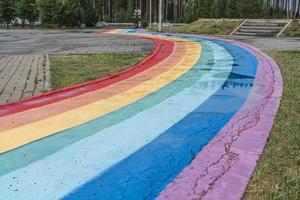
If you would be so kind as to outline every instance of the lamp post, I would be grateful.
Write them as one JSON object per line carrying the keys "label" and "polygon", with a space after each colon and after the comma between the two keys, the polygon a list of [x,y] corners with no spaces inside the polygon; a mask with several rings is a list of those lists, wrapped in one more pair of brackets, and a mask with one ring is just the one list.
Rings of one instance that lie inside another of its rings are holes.
{"label": "lamp post", "polygon": [[152,26],[152,0],[150,0],[150,14],[149,18],[150,16],[149,25],[151,26],[149,26],[151,30]]}
{"label": "lamp post", "polygon": [[159,18],[158,31],[161,32],[162,30],[162,0],[159,0]]}

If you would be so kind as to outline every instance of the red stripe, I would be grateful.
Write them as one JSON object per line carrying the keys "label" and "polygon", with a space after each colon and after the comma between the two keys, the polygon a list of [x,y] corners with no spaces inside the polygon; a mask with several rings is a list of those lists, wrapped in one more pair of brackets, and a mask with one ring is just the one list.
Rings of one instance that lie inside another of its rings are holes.
{"label": "red stripe", "polygon": [[0,105],[0,117],[9,115],[38,107],[44,106],[53,103],[69,98],[84,94],[85,93],[100,89],[133,76],[155,65],[160,62],[164,59],[168,57],[173,51],[174,43],[170,41],[159,39],[151,39],[155,45],[155,49],[152,54],[148,56],[142,61],[131,67],[121,71],[105,77],[101,78],[97,80],[57,90],[46,93],[33,97],[16,102],[4,105]]}

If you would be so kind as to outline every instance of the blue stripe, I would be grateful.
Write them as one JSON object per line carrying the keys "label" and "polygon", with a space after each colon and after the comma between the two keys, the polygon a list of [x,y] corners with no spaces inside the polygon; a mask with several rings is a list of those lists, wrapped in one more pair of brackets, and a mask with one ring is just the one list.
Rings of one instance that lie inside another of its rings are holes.
{"label": "blue stripe", "polygon": [[181,92],[185,89],[196,83],[198,79],[207,73],[209,73],[214,63],[212,62],[214,59],[213,54],[213,50],[206,42],[201,39],[197,39],[196,42],[202,43],[202,47],[203,53],[192,69],[182,76],[159,90],[131,104],[106,115],[86,123],[61,132],[58,134],[52,135],[46,138],[34,142],[9,152],[0,155],[0,176],[28,165],[36,161],[52,154],[67,146],[79,141],[105,129],[105,128],[110,127],[134,116],[141,111],[148,109],[160,103],[174,95]]}
{"label": "blue stripe", "polygon": [[[242,106],[245,103],[254,80],[258,63],[256,58],[247,51],[239,47],[225,42],[215,41],[230,51],[235,59],[234,68],[226,84],[205,102],[182,120],[163,133],[153,141],[129,157],[112,167],[89,182],[83,185],[68,195],[63,199],[85,199],[128,199],[132,200],[137,199],[154,199],[194,158],[201,150],[220,130]],[[213,83],[210,83],[209,87],[213,87]]]}
{"label": "blue stripe", "polygon": [[[78,142],[65,148],[53,155],[41,160],[21,169],[0,177],[0,189],[3,182],[4,183],[1,192],[0,192],[5,199],[14,199],[22,192],[22,199],[54,199],[59,198],[67,194],[73,189],[79,186],[94,177],[114,164],[129,156],[135,152],[140,148],[154,140],[157,136],[182,119],[217,91],[227,79],[232,69],[233,59],[228,51],[218,45],[208,42],[214,50],[215,59],[225,60],[221,63],[214,63],[212,59],[208,64],[213,63],[213,67],[209,73],[202,77],[203,68],[208,69],[209,65],[204,65],[197,70],[193,70],[193,75],[189,76],[182,80],[178,86],[193,82],[193,78],[197,82],[191,87],[185,89],[181,92],[167,99],[158,105],[154,107],[141,112],[137,115],[117,125],[108,128],[92,136]],[[216,80],[216,87],[203,90],[198,86],[205,84],[207,80]],[[4,187],[10,184],[20,192],[16,193],[9,188]],[[161,119],[160,121],[155,117],[160,114]],[[59,191],[55,186],[60,185]],[[18,177],[14,181],[13,177]],[[35,190],[31,190],[32,186]],[[147,123],[144,122],[147,118]],[[175,107],[174,105],[181,105]]]}

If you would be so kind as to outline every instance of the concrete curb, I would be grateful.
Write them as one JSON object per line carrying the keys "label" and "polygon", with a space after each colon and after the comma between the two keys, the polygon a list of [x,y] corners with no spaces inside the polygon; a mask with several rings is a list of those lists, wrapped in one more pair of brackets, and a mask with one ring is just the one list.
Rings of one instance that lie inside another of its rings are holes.
{"label": "concrete curb", "polygon": [[[281,99],[283,88],[283,83],[279,67],[272,59],[258,50],[248,45],[230,40],[224,40],[235,44],[244,48],[257,56],[260,62],[260,66],[257,73],[258,77],[256,78],[254,86],[245,105],[218,134],[196,157],[191,164],[184,169],[177,177],[160,195],[158,199],[162,200],[179,199],[213,199],[236,200],[241,199],[256,166],[256,163],[262,154],[273,124]],[[210,38],[217,39],[212,37],[205,37]]]}
{"label": "concrete curb", "polygon": [[51,91],[52,86],[51,83],[51,75],[50,64],[49,55],[47,54],[44,55],[45,63],[45,73],[44,86],[44,90],[47,91]]}

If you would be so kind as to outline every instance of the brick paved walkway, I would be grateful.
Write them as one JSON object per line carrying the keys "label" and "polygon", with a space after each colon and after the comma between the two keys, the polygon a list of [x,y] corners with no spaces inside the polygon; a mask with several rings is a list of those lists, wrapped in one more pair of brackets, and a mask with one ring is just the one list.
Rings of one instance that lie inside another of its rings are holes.
{"label": "brick paved walkway", "polygon": [[0,104],[5,104],[36,95],[48,90],[49,83],[45,82],[46,74],[47,54],[76,54],[99,53],[105,52],[112,53],[143,53],[152,51],[153,45],[150,41],[142,39],[109,35],[100,36],[93,33],[50,32],[34,31],[0,31]]}
{"label": "brick paved walkway", "polygon": [[45,55],[15,55],[13,56],[7,56],[3,57],[0,61],[0,104],[4,104],[10,102],[16,101],[24,98],[39,94],[44,90],[44,85],[45,63]]}

